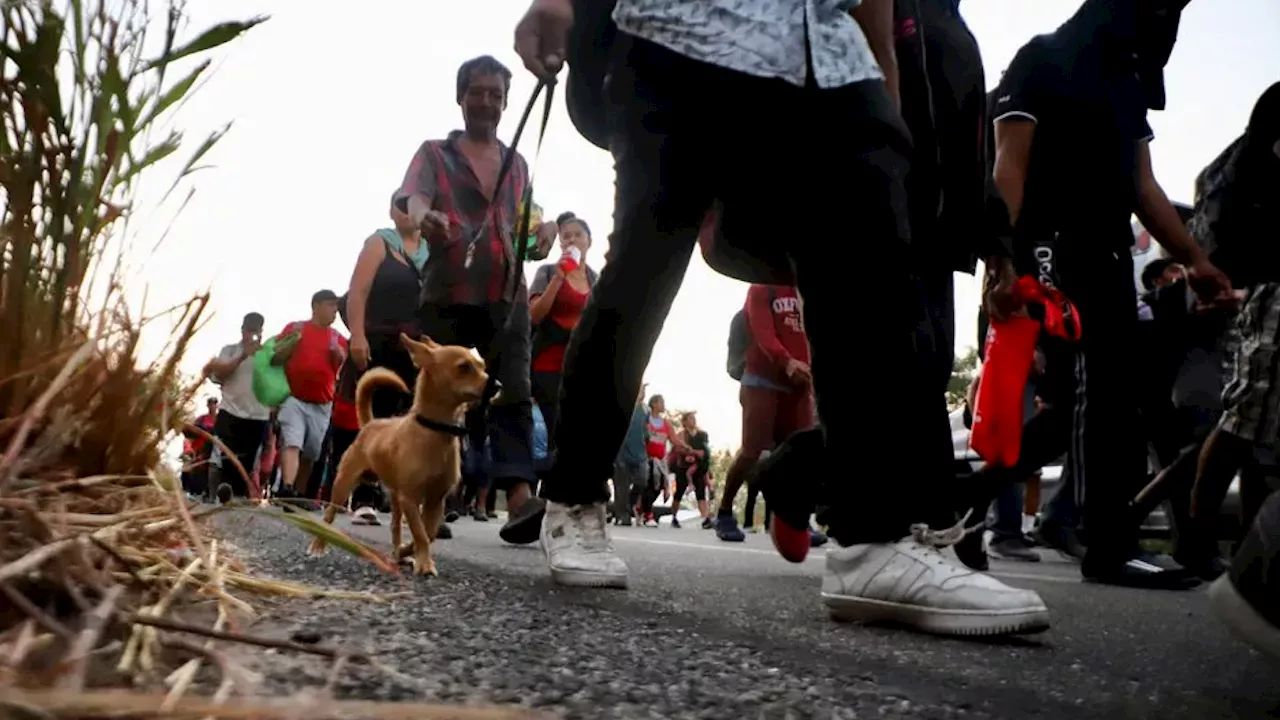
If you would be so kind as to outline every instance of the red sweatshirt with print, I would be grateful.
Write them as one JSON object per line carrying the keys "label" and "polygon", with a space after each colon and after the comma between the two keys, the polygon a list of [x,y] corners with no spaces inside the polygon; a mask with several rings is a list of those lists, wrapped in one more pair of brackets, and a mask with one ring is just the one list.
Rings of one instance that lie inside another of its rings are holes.
{"label": "red sweatshirt with print", "polygon": [[810,350],[799,307],[799,297],[793,287],[752,284],[748,290],[745,309],[751,333],[751,342],[747,350],[745,371],[785,387],[792,386],[785,373],[788,360],[793,358],[806,363],[810,363]]}

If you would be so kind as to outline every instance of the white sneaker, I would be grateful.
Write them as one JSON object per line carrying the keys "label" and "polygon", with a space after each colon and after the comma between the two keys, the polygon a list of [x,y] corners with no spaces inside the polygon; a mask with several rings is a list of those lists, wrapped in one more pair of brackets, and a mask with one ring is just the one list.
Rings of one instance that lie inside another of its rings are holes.
{"label": "white sneaker", "polygon": [[573,506],[548,501],[541,531],[542,543],[552,578],[558,584],[569,586],[627,588],[628,571],[625,563],[616,555],[608,536],[606,526],[607,513],[604,503]]}
{"label": "white sneaker", "polygon": [[988,575],[962,567],[943,555],[937,548],[956,543],[965,533],[962,522],[954,528],[937,533],[924,525],[912,525],[912,535],[895,543],[856,545],[828,550],[822,590],[822,599],[834,618],[863,622],[893,621],[922,631],[948,635],[983,636],[1039,632],[1049,628],[1049,613],[1043,601],[1035,591],[1010,587]]}

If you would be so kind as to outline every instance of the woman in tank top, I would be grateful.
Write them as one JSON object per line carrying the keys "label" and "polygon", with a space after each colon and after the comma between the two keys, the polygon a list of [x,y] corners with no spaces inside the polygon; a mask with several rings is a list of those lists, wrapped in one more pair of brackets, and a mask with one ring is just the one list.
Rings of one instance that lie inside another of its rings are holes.
{"label": "woman in tank top", "polygon": [[[350,332],[350,354],[340,373],[336,403],[353,404],[355,386],[360,375],[370,367],[384,367],[398,374],[410,389],[416,382],[416,370],[400,339],[401,332],[414,333],[421,279],[421,269],[427,260],[428,246],[407,214],[406,198],[397,192],[392,197],[390,215],[395,228],[379,230],[366,239],[353,271],[342,317]],[[411,401],[409,397],[390,388],[379,388],[373,395],[372,406],[374,417],[390,417],[407,411]],[[378,504],[377,484],[362,483],[353,494],[352,505],[359,520],[376,523],[376,515],[366,509]]]}
{"label": "woman in tank top", "polygon": [[555,423],[557,416],[559,389],[566,347],[571,333],[579,322],[597,275],[586,263],[586,256],[591,244],[590,228],[585,221],[566,211],[557,218],[562,256],[559,261],[545,264],[537,269],[529,290],[532,333],[531,348],[531,382],[533,398],[542,413],[548,437],[548,453],[554,450]]}

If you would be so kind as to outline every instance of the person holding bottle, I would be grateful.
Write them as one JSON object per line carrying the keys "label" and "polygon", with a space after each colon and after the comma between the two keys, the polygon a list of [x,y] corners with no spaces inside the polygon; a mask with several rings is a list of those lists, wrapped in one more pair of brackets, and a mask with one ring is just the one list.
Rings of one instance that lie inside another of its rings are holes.
{"label": "person holding bottle", "polygon": [[[586,222],[571,212],[565,212],[556,218],[562,254],[557,262],[543,264],[536,272],[530,287],[530,319],[533,326],[531,380],[533,397],[541,411],[549,438],[553,438],[559,398],[561,374],[570,334],[579,322],[597,278],[596,272],[586,265],[586,256],[592,241],[590,228]],[[554,447],[548,447],[548,453],[554,451]]]}

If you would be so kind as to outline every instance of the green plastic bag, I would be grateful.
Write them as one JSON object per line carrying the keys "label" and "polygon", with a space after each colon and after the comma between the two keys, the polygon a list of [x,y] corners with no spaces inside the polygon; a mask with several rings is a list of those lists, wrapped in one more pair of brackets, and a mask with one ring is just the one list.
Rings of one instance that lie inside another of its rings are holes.
{"label": "green plastic bag", "polygon": [[290,390],[283,366],[272,365],[271,360],[276,350],[276,338],[270,338],[253,356],[254,369],[252,386],[256,399],[268,408],[278,408],[290,395]]}

